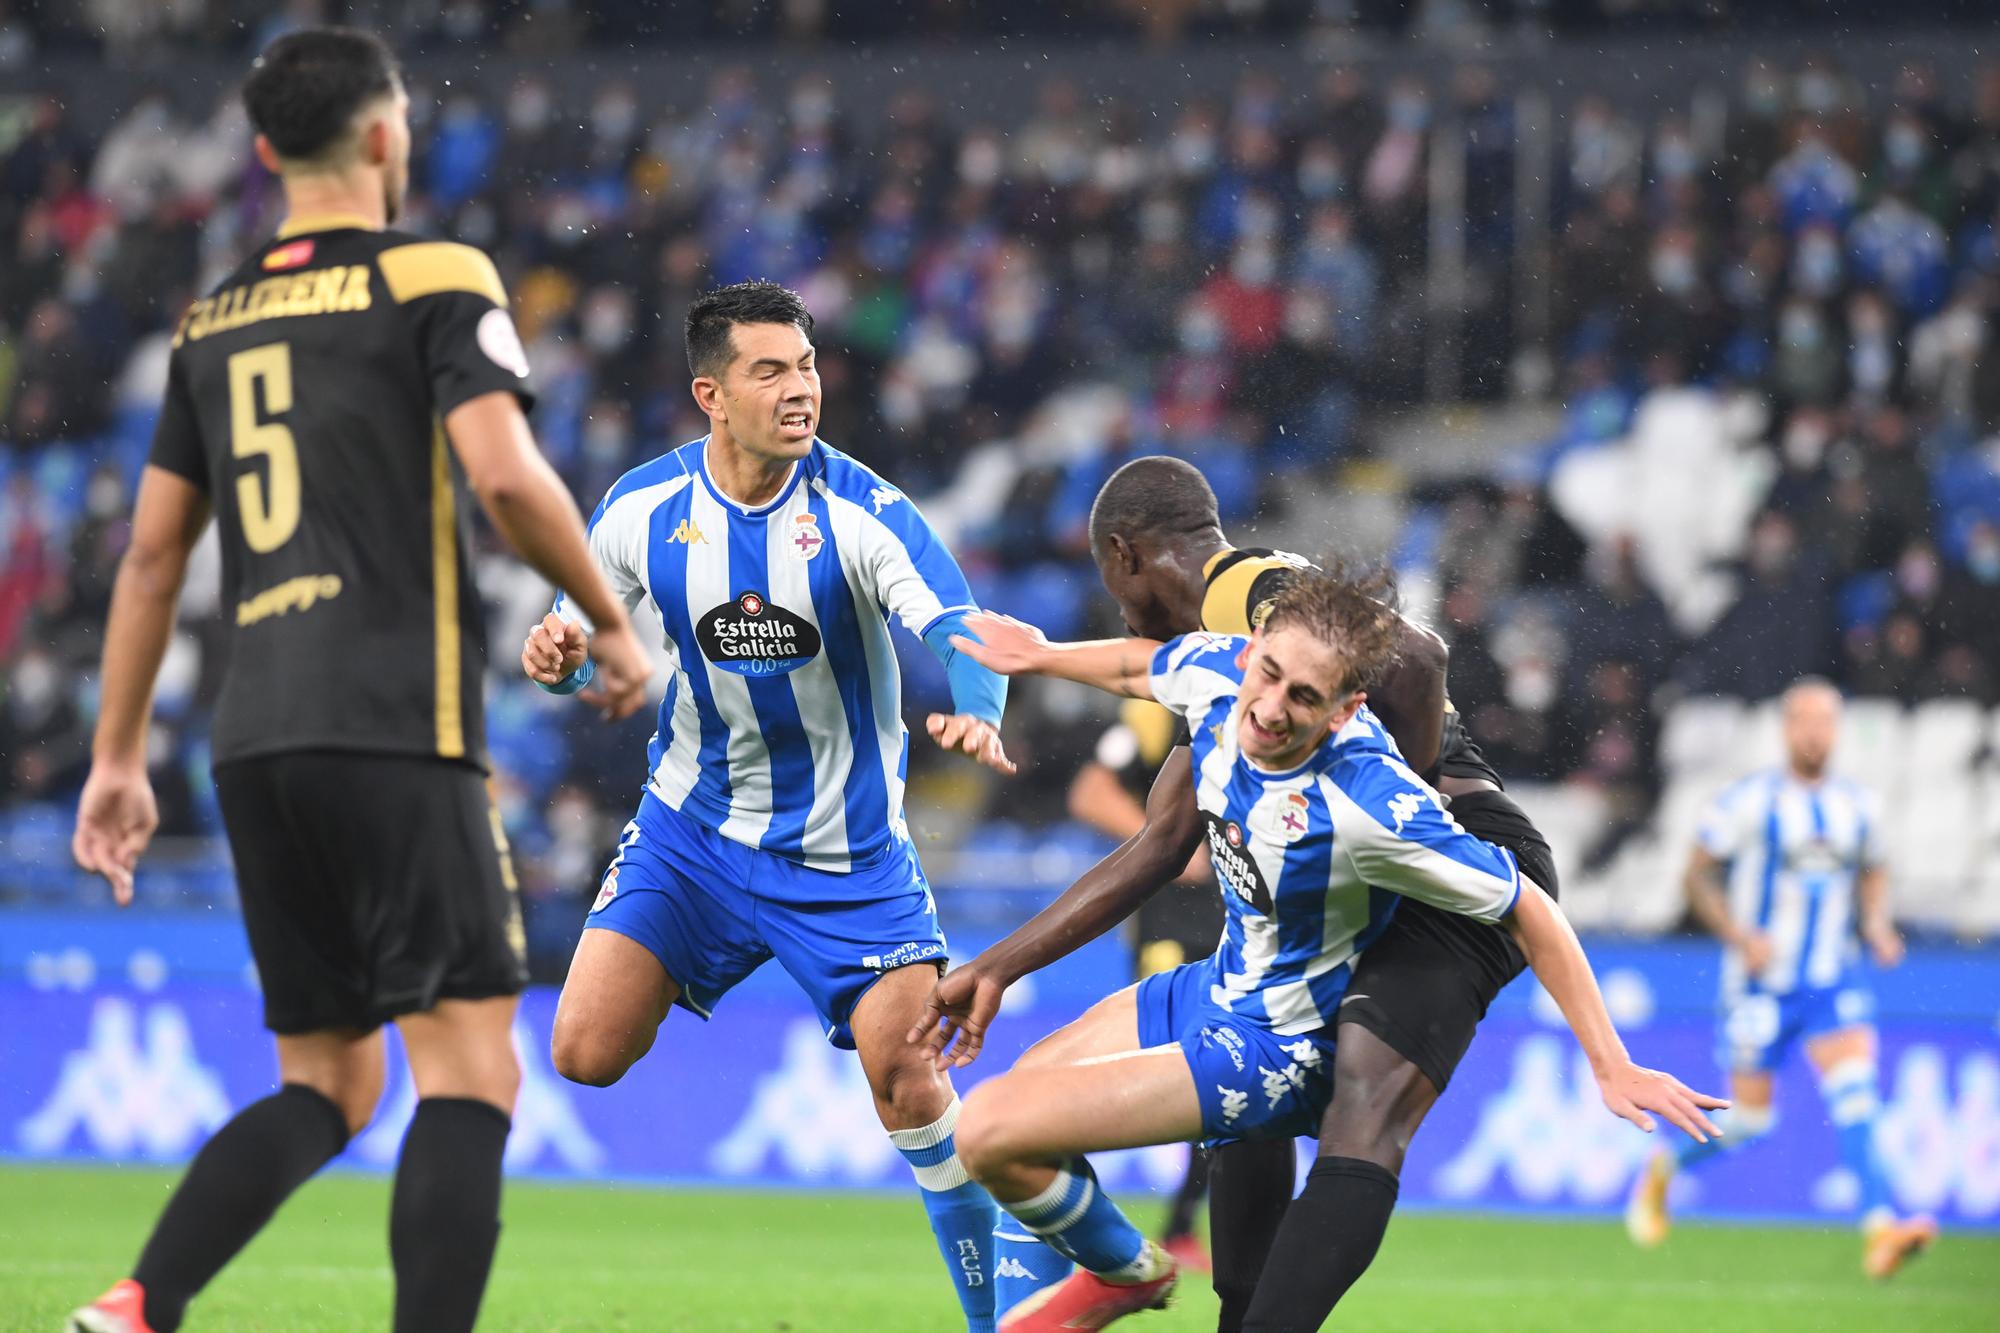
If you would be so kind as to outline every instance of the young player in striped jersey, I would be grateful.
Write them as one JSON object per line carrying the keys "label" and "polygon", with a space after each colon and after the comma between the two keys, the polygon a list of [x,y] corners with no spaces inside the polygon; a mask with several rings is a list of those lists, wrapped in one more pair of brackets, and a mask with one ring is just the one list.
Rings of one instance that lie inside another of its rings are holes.
{"label": "young player in striped jersey", "polygon": [[[958,1128],[963,1161],[1012,1216],[1086,1270],[1009,1311],[1000,1327],[1012,1333],[1094,1326],[1165,1301],[1176,1279],[1175,1264],[1100,1193],[1083,1153],[1181,1140],[1292,1137],[1316,1130],[1332,1092],[1334,1021],[1358,954],[1386,928],[1401,894],[1491,922],[1505,919],[1588,1053],[1609,1108],[1650,1130],[1650,1108],[1695,1135],[1711,1128],[1700,1108],[1723,1104],[1631,1062],[1610,1023],[1581,948],[1545,893],[1521,875],[1513,854],[1467,835],[1402,760],[1383,726],[1364,708],[1365,688],[1387,666],[1397,634],[1395,612],[1361,588],[1320,571],[1299,570],[1255,636],[1188,635],[1164,645],[1142,639],[1056,646],[1019,621],[976,615],[957,647],[1001,672],[1050,674],[1166,704],[1190,725],[1199,806],[1229,918],[1216,956],[1159,975],[1110,997],[972,1094]],[[977,1056],[984,1028],[934,997],[912,1039],[942,1060],[962,1064]],[[1043,929],[1031,920],[1016,937]]]}
{"label": "young player in striped jersey", "polygon": [[[772,283],[745,283],[706,294],[689,311],[686,331],[696,399],[711,420],[711,433],[625,475],[607,495],[589,524],[591,550],[628,608],[650,600],[662,619],[673,674],[649,751],[646,790],[603,881],[564,986],[551,1041],[557,1070],[580,1083],[610,1085],[646,1052],[673,1004],[706,1019],[732,986],[775,957],[809,995],[833,1044],[858,1051],[885,1127],[912,1167],[971,1330],[992,1328],[989,1249],[996,1209],[960,1166],[952,1144],[958,1105],[947,1078],[901,1039],[918,1015],[947,955],[935,908],[905,825],[902,801],[907,755],[898,670],[886,617],[892,613],[944,659],[957,712],[929,719],[934,739],[1012,773],[998,739],[1006,682],[950,646],[974,602],[960,570],[913,504],[880,476],[816,438],[820,401],[809,314],[796,295]],[[523,669],[543,686],[567,693],[588,681],[587,628],[567,597],[529,636]]]}
{"label": "young player in striped jersey", "polygon": [[[1827,772],[1839,725],[1841,698],[1831,683],[1809,678],[1792,686],[1782,698],[1786,765],[1747,777],[1718,795],[1700,824],[1685,883],[1694,914],[1727,948],[1721,987],[1721,1057],[1731,1080],[1728,1150],[1734,1151],[1765,1137],[1774,1125],[1772,1071],[1796,1044],[1803,1043],[1838,1135],[1842,1160],[1859,1182],[1865,1273],[1886,1279],[1936,1237],[1933,1219],[1897,1219],[1874,1144],[1878,1100],[1873,1000],[1857,971],[1862,941],[1878,966],[1893,967],[1904,950],[1889,913],[1887,873],[1881,858],[1879,823],[1870,794],[1853,781]],[[1643,1172],[1627,1210],[1628,1231],[1641,1246],[1659,1245],[1669,1230],[1667,1190],[1677,1169],[1705,1161],[1725,1147],[1718,1141],[1658,1153]]]}

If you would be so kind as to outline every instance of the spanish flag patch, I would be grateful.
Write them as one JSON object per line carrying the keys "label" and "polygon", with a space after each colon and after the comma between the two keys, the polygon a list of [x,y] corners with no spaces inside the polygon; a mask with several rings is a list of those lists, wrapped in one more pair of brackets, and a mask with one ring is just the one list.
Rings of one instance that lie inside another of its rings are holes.
{"label": "spanish flag patch", "polygon": [[273,249],[264,256],[261,267],[267,271],[281,271],[296,268],[310,261],[314,253],[315,243],[311,238],[294,241]]}

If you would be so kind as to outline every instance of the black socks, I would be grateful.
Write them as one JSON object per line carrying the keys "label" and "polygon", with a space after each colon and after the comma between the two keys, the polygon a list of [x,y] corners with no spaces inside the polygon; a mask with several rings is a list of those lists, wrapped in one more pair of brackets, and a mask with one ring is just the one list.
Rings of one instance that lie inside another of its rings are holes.
{"label": "black socks", "polygon": [[395,1178],[389,1241],[396,1277],[395,1329],[400,1333],[456,1333],[473,1328],[497,1244],[504,1150],[511,1119],[491,1103],[463,1098],[427,1098],[420,1101],[404,1141]]}
{"label": "black socks", "polygon": [[222,1127],[198,1153],[159,1219],[132,1275],[145,1289],[145,1319],[157,1333],[173,1333],[182,1320],[187,1303],[261,1229],[287,1197],[345,1147],[349,1137],[344,1115],[330,1099],[303,1085],[287,1084],[280,1091],[245,1108]]}
{"label": "black socks", "polygon": [[1398,1196],[1398,1177],[1380,1165],[1353,1157],[1321,1158],[1310,1171],[1305,1189],[1292,1203],[1270,1251],[1266,1269],[1272,1280],[1260,1282],[1243,1325],[1245,1333],[1309,1333],[1320,1328],[1339,1300],[1374,1260]]}
{"label": "black socks", "polygon": [[1213,1287],[1221,1302],[1219,1329],[1223,1333],[1240,1331],[1275,1237],[1291,1200],[1296,1178],[1296,1151],[1293,1139],[1266,1139],[1232,1142],[1211,1151],[1209,1219]]}

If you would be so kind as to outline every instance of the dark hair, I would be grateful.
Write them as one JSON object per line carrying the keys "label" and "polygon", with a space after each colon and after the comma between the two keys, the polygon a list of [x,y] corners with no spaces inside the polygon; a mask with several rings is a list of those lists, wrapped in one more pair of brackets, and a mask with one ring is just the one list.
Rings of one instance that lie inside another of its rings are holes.
{"label": "dark hair", "polygon": [[1096,497],[1089,517],[1089,536],[1093,552],[1101,554],[1112,535],[1156,538],[1196,534],[1212,529],[1221,531],[1217,499],[1200,470],[1181,460],[1165,456],[1147,456],[1125,463],[1107,480]]}
{"label": "dark hair", "polygon": [[278,38],[256,59],[242,86],[242,100],[251,123],[283,159],[310,160],[328,151],[347,133],[357,112],[372,100],[391,94],[400,83],[400,72],[393,54],[379,37],[355,28],[324,27],[297,31]]}
{"label": "dark hair", "polygon": [[1300,628],[1337,650],[1344,662],[1344,673],[1336,688],[1339,696],[1374,687],[1396,665],[1401,627],[1394,572],[1384,564],[1354,570],[1338,559],[1324,569],[1310,568],[1288,573],[1285,584],[1275,599],[1263,626],[1265,633],[1287,626]]}
{"label": "dark hair", "polygon": [[772,281],[750,280],[704,292],[691,306],[685,320],[685,340],[690,371],[698,377],[721,374],[735,354],[730,329],[737,324],[792,324],[810,338],[815,322],[798,293]]}

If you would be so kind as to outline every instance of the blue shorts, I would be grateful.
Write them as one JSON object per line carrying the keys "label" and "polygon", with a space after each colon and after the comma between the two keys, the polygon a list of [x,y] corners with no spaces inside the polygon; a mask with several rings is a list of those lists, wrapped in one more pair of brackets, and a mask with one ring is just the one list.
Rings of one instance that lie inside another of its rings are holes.
{"label": "blue shorts", "polygon": [[809,868],[794,860],[745,846],[679,813],[647,793],[636,818],[627,825],[585,927],[608,929],[648,947],[681,990],[678,1003],[706,1020],[726,992],[774,957],[811,999],[831,1043],[844,1049],[855,1048],[849,1020],[861,996],[884,973],[906,965],[930,961],[941,970],[948,953],[930,890],[910,843],[898,839],[846,875]]}
{"label": "blue shorts", "polygon": [[1795,1044],[1847,1028],[1872,1023],[1874,1010],[1872,993],[1862,987],[1849,985],[1835,988],[1797,991],[1783,995],[1757,993],[1741,996],[1724,1008],[1718,1059],[1726,1069],[1745,1072],[1765,1072],[1776,1067]]}
{"label": "blue shorts", "polygon": [[1316,1135],[1333,1090],[1334,1029],[1331,1025],[1310,1033],[1287,1037],[1220,1007],[1209,997],[1217,976],[1212,958],[1154,974],[1139,983],[1136,992],[1138,1032],[1142,1048],[1179,1044],[1192,1070],[1201,1107],[1204,1140],[1212,1144],[1244,1139]]}

